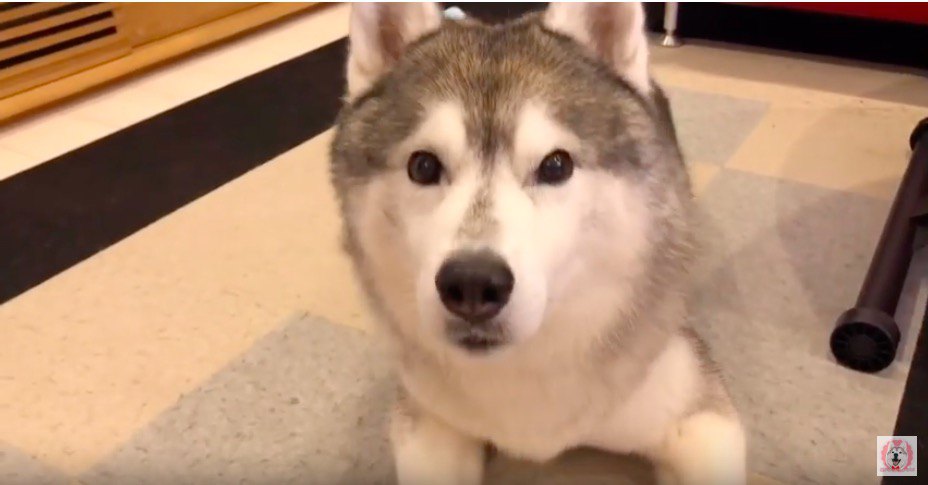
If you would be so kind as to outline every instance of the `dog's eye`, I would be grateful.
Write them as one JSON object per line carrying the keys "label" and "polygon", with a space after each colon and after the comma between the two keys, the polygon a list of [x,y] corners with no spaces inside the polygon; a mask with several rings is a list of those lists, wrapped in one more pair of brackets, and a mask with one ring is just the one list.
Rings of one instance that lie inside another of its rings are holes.
{"label": "dog's eye", "polygon": [[432,185],[437,184],[440,180],[443,168],[437,156],[429,152],[423,151],[415,151],[409,158],[407,166],[407,172],[410,179],[414,182],[421,185]]}
{"label": "dog's eye", "polygon": [[572,158],[566,151],[558,149],[552,152],[544,157],[536,171],[536,176],[539,183],[548,184],[558,184],[564,182],[572,176],[574,165]]}

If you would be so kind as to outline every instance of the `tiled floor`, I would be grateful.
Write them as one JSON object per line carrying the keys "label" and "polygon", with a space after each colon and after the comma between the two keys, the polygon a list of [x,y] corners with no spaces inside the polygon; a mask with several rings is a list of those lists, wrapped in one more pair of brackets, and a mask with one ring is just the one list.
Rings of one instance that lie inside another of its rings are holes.
{"label": "tiled floor", "polygon": [[[329,131],[188,205],[27,292],[0,306],[4,351],[0,353],[0,396],[17,396],[0,402],[0,483],[15,470],[24,484],[33,477],[55,483],[75,476],[88,483],[115,482],[141,470],[159,469],[169,481],[195,465],[212,477],[225,472],[255,478],[288,477],[322,459],[334,469],[383,465],[380,446],[359,430],[380,402],[363,394],[381,381],[347,371],[368,368],[365,335],[372,329],[347,261],[339,250],[335,201],[326,175]],[[852,477],[872,474],[872,435],[890,433],[907,365],[905,358],[885,374],[865,377],[836,368],[822,342],[834,317],[852,298],[907,158],[907,133],[928,111],[928,83],[924,76],[885,69],[694,43],[675,50],[654,49],[654,75],[669,88],[697,194],[707,208],[708,239],[716,249],[705,259],[702,288],[695,302],[735,381],[738,403],[745,407],[753,437],[766,445],[752,454],[754,469],[792,484],[796,477],[824,482],[835,468]],[[346,6],[333,6],[127,82],[0,131],[0,178],[21,170],[346,34]],[[789,365],[778,366],[763,358],[780,353],[789,345]],[[282,416],[309,416],[296,430]],[[820,440],[810,451],[807,440]]]}
{"label": "tiled floor", "polygon": [[[654,50],[655,76],[666,84],[685,86],[689,89],[753,100],[768,107],[740,151],[725,159],[728,167],[768,176],[780,177],[835,189],[862,193],[883,198],[891,197],[908,160],[907,135],[925,114],[928,102],[925,73],[906,73],[891,69],[797,56],[789,57],[752,49],[732,49],[711,44],[671,50]],[[899,142],[874,145],[871,140],[894,140]],[[711,162],[696,152],[694,161]],[[842,155],[836,158],[835,151],[839,147]],[[839,163],[842,170],[833,169]]]}
{"label": "tiled floor", "polygon": [[317,6],[311,11],[232,42],[224,44],[115,84],[43,113],[0,127],[0,180],[221,87],[312,50],[344,36],[347,28],[348,5],[343,4]]}

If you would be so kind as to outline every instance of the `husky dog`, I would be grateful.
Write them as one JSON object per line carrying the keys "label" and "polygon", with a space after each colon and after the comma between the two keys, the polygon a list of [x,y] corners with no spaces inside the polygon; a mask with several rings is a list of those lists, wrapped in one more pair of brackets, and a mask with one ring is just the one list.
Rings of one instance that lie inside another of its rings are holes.
{"label": "husky dog", "polygon": [[896,469],[900,468],[903,464],[907,463],[907,452],[902,446],[894,446],[885,453],[884,462],[890,465],[891,468]]}
{"label": "husky dog", "polygon": [[394,345],[401,390],[389,430],[400,484],[480,484],[487,445],[518,458],[544,462],[575,446],[650,457],[662,483],[733,484],[745,482],[745,439],[739,419],[701,342],[685,325],[684,299],[692,250],[690,182],[677,144],[667,100],[649,75],[643,8],[638,4],[552,4],[546,10],[500,25],[445,19],[436,3],[353,4],[347,72],[348,90],[332,148],[332,180],[340,200],[345,245],[374,312]]}

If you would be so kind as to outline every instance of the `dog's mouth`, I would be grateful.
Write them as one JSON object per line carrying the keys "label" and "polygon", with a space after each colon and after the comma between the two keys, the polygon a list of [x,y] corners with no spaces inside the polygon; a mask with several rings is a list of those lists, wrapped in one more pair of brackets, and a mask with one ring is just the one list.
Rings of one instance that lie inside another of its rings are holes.
{"label": "dog's mouth", "polygon": [[456,344],[469,352],[477,354],[487,353],[503,345],[504,342],[501,339],[472,334],[455,339]]}
{"label": "dog's mouth", "polygon": [[489,353],[504,346],[508,341],[501,325],[495,322],[472,323],[457,319],[447,322],[447,334],[451,343],[469,353],[477,355]]}

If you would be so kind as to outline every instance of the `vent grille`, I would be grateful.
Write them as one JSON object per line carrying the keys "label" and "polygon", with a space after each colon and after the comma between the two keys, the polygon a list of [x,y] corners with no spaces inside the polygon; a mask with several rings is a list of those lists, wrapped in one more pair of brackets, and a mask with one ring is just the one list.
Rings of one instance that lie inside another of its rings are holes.
{"label": "vent grille", "polygon": [[0,3],[0,97],[61,77],[125,53],[128,49],[120,28],[117,24],[117,14],[112,3]]}

